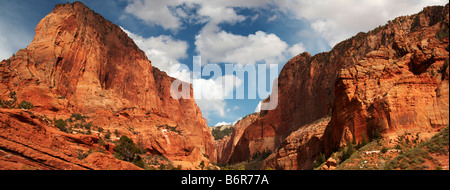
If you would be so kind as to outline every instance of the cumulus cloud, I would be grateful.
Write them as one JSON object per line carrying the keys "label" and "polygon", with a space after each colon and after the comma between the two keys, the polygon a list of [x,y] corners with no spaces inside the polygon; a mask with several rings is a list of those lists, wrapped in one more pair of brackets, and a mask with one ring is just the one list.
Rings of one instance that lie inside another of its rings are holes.
{"label": "cumulus cloud", "polygon": [[248,1],[232,0],[225,1],[221,0],[212,0],[208,1],[200,0],[163,0],[165,1],[157,0],[128,0],[128,4],[125,9],[125,13],[134,16],[139,19],[144,21],[150,25],[159,25],[168,30],[176,31],[182,28],[183,21],[186,21],[190,23],[209,22],[218,24],[223,23],[234,23],[244,21],[247,17],[237,14],[234,8],[253,8],[266,6],[272,0],[250,0]]}
{"label": "cumulus cloud", "polygon": [[305,47],[304,47],[303,43],[299,42],[301,43],[298,43],[293,45],[287,50],[289,55],[291,56],[289,57],[293,57],[297,55],[306,51]]}
{"label": "cumulus cloud", "polygon": [[172,1],[148,0],[131,0],[125,9],[125,13],[130,14],[144,21],[149,24],[161,25],[165,29],[174,30],[178,30],[181,25],[181,22],[179,18],[175,16],[173,12],[168,8],[171,6],[176,5],[176,2]]}
{"label": "cumulus cloud", "polygon": [[246,18],[247,17],[241,15],[237,15],[234,9],[232,8],[222,6],[218,6],[204,5],[198,10],[198,14],[205,17],[212,23],[217,23],[215,24],[224,23],[228,23],[233,24],[237,22],[241,22],[245,20]]}
{"label": "cumulus cloud", "polygon": [[223,122],[218,122],[215,126],[214,124],[215,127],[220,126],[229,125],[233,125],[234,126],[238,121],[242,120],[242,117],[237,118],[234,122],[231,122],[233,123],[222,121]]}
{"label": "cumulus cloud", "polygon": [[145,38],[139,35],[133,33],[123,28],[121,29],[129,35],[129,37],[133,39],[137,46],[145,52],[148,58],[152,61],[152,65],[167,73],[168,75],[179,79],[186,82],[190,82],[190,72],[187,66],[183,66],[178,60],[188,57],[187,56],[188,43],[185,41],[174,39],[170,36],[164,35],[153,37]]}
{"label": "cumulus cloud", "polygon": [[211,63],[223,63],[252,64],[260,61],[264,61],[267,63],[277,63],[285,58],[283,54],[288,49],[288,44],[282,40],[275,34],[268,34],[262,31],[258,31],[254,34],[250,34],[247,36],[233,34],[222,30],[216,25],[211,24],[207,24],[195,38],[196,51],[202,56],[202,64]]}
{"label": "cumulus cloud", "polygon": [[[269,34],[263,31],[258,31],[253,34],[245,35],[238,35],[223,30],[218,26],[223,23],[234,24],[245,21],[247,17],[236,12],[237,8],[258,9],[267,9],[272,6],[276,6],[272,0],[245,1],[231,0],[227,1],[215,0],[208,1],[194,0],[169,0],[165,1],[153,0],[128,0],[129,3],[125,9],[125,12],[134,16],[151,24],[160,25],[165,29],[176,30],[182,28],[183,23],[206,23],[200,31],[195,37],[195,44],[197,53],[202,56],[202,64],[211,63],[228,63],[253,64],[257,62],[276,63],[284,62],[290,56],[293,51],[298,50],[300,46],[289,47],[287,43],[282,40],[275,34]],[[278,14],[274,14],[267,19],[272,21],[278,18]],[[260,16],[258,15],[248,18],[251,20]],[[153,54],[158,54],[158,52],[153,52]]]}
{"label": "cumulus cloud", "polygon": [[220,122],[213,126],[219,127],[217,126],[231,125],[232,125],[232,123],[228,123],[228,122],[227,122],[224,121]]}
{"label": "cumulus cloud", "polygon": [[[225,75],[219,77],[215,79],[195,79],[193,80],[194,90],[194,97],[197,99],[224,99],[231,93],[233,93],[234,88],[239,87],[241,84],[241,80],[237,77],[234,75]],[[235,81],[233,82],[225,82],[227,81]]]}
{"label": "cumulus cloud", "polygon": [[[233,93],[234,89],[240,86],[242,82],[239,78],[234,75],[225,75],[214,79],[193,79],[194,97],[196,100],[197,105],[198,105],[204,114],[205,117],[208,117],[210,113],[214,113],[224,118],[226,111],[226,105],[225,98]],[[224,81],[235,81],[231,83]]]}

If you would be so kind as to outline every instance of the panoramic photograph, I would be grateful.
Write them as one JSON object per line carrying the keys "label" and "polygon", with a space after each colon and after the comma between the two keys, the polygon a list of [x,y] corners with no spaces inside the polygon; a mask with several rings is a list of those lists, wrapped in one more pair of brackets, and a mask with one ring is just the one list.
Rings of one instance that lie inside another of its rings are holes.
{"label": "panoramic photograph", "polygon": [[[166,0],[83,0],[79,1],[57,0],[0,0],[0,170],[192,170],[173,180],[178,184],[201,184],[211,187],[215,184],[274,184],[270,175],[263,175],[266,170],[339,170],[408,170],[449,170],[449,3],[443,0],[392,1],[354,0],[279,0]],[[205,170],[228,171],[253,170],[262,172],[241,176],[200,176],[196,172]]]}

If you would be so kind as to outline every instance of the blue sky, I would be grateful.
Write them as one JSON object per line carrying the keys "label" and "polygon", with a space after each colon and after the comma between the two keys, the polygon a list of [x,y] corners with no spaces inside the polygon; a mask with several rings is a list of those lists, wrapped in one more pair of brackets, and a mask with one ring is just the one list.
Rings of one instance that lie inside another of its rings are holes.
{"label": "blue sky", "polygon": [[[290,58],[305,51],[313,55],[321,52],[328,51],[337,43],[361,32],[366,32],[399,16],[417,13],[424,7],[430,5],[444,5],[447,1],[437,0],[381,0],[377,1],[371,0],[249,0],[245,1],[235,0],[116,0],[81,0],[84,4],[114,23],[122,27],[151,60],[153,65],[173,76],[185,80],[190,80],[193,67],[193,56],[201,56],[203,66],[207,64],[217,64],[223,69],[225,64],[238,64],[247,65],[264,64],[278,67],[278,73]],[[34,29],[40,20],[52,10],[56,4],[74,1],[63,0],[59,1],[29,0],[16,1],[8,0],[0,0],[0,59],[6,59],[21,48],[25,48],[34,37]],[[220,123],[233,123],[246,115],[253,113],[263,97],[250,100],[247,96],[242,100],[224,98],[234,93],[236,88],[249,89],[248,78],[223,74],[214,78],[206,77],[192,81],[195,87],[203,87],[197,91],[216,97],[215,99],[196,99],[197,103],[210,126]],[[236,80],[234,84],[224,84],[228,80]],[[214,89],[222,89],[222,94],[218,91]]]}

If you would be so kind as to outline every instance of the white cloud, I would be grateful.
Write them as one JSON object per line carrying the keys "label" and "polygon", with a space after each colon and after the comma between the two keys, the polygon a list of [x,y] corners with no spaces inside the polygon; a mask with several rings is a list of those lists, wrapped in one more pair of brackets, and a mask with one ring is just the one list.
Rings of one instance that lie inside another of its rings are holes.
{"label": "white cloud", "polygon": [[[193,81],[194,89],[194,93],[195,99],[224,99],[231,93],[233,93],[233,90],[241,85],[241,83],[242,83],[240,79],[234,75],[225,75],[219,77],[215,79],[194,79]],[[235,81],[233,82],[225,82],[227,81]]]}
{"label": "white cloud", "polygon": [[260,61],[264,61],[267,63],[279,63],[280,60],[284,60],[285,58],[283,54],[287,49],[288,45],[277,36],[274,34],[268,34],[262,31],[258,31],[254,34],[250,34],[247,36],[237,35],[221,30],[217,25],[207,24],[195,38],[196,51],[202,56],[202,64],[211,63],[219,63],[223,62],[228,63],[249,64],[253,64]]}
{"label": "white cloud", "polygon": [[198,15],[206,17],[211,21],[209,22],[217,24],[222,23],[228,23],[233,24],[237,22],[241,22],[246,19],[246,17],[241,15],[237,15],[233,8],[226,7],[222,6],[218,6],[204,5],[198,10]]}
{"label": "white cloud", "polygon": [[311,28],[322,36],[328,43],[332,47],[339,42],[348,38],[356,34],[361,31],[366,32],[380,25],[384,25],[387,21],[399,16],[413,14],[419,12],[423,7],[431,5],[443,5],[449,1],[441,0],[421,0],[417,1],[403,0],[392,1],[354,0],[340,0],[336,1],[322,0],[309,1],[307,0],[299,0],[295,1],[289,0],[283,0],[276,2],[279,9],[289,15],[293,15],[298,19],[307,21],[311,24]]}
{"label": "white cloud", "polygon": [[255,15],[251,17],[251,21],[253,22],[257,20],[259,18],[259,14],[255,14]]}
{"label": "white cloud", "polygon": [[290,57],[294,57],[295,56],[306,51],[305,47],[304,47],[303,43],[299,42],[301,43],[298,43],[293,45],[287,50]]}
{"label": "white cloud", "polygon": [[261,100],[256,107],[255,112],[258,113],[261,111]]}
{"label": "white cloud", "polygon": [[177,4],[173,1],[149,0],[130,0],[128,4],[125,9],[125,13],[130,14],[144,21],[149,24],[154,24],[162,26],[164,29],[168,29],[176,31],[182,24],[179,18],[175,16],[169,8],[170,5],[175,5]]}
{"label": "white cloud", "polygon": [[272,16],[267,19],[267,22],[271,22],[277,19],[278,18],[278,14],[277,16],[276,14]]}
{"label": "white cloud", "polygon": [[224,23],[234,24],[235,23],[244,21],[247,18],[243,15],[238,15],[235,10],[237,8],[267,8],[269,4],[273,3],[272,0],[244,0],[246,1],[238,0],[207,0],[209,1],[200,0],[128,0],[128,4],[125,9],[125,13],[132,15],[141,20],[142,20],[151,25],[159,25],[168,30],[176,31],[182,28],[183,21],[190,23],[205,23],[209,22],[217,24]]}
{"label": "white cloud", "polygon": [[213,125],[217,127],[218,126],[230,125],[232,124],[224,121],[223,121],[221,122],[220,122],[215,125]]}
{"label": "white cloud", "polygon": [[239,121],[242,120],[242,117],[237,118],[234,122],[231,122],[233,123],[223,121],[218,123],[215,125],[213,126],[217,126],[216,127],[218,126],[231,125],[235,126],[234,125]]}
{"label": "white cloud", "polygon": [[[226,112],[226,105],[225,98],[231,94],[229,93],[233,93],[233,90],[241,85],[241,80],[233,75],[227,75],[212,79],[193,79],[194,96],[197,104],[202,111],[203,115],[207,117],[212,113],[224,117]],[[229,83],[224,81],[234,81],[233,83]]]}
{"label": "white cloud", "polygon": [[187,56],[188,43],[184,41],[174,39],[170,36],[164,35],[153,37],[145,38],[139,35],[133,33],[123,28],[121,29],[129,35],[129,37],[133,39],[137,46],[144,51],[148,58],[152,61],[152,65],[167,73],[168,75],[179,79],[183,81],[190,82],[190,72],[186,65],[184,68],[178,60],[188,57]]}

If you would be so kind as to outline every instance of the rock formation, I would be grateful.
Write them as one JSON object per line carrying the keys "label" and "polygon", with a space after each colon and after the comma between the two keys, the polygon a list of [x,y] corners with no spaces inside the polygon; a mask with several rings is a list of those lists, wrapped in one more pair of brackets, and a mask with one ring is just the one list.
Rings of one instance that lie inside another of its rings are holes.
{"label": "rock formation", "polygon": [[[198,163],[202,160],[207,161],[216,161],[216,152],[213,139],[200,110],[193,99],[183,99],[177,100],[170,97],[170,87],[174,79],[153,66],[144,53],[135,44],[120,27],[105,19],[79,2],[71,4],[62,4],[56,5],[53,11],[41,20],[36,29],[36,34],[32,42],[27,48],[19,50],[14,56],[1,62],[0,71],[2,78],[0,86],[1,99],[8,100],[13,92],[19,103],[23,100],[31,102],[34,106],[31,111],[38,115],[44,115],[49,118],[57,118],[68,119],[73,113],[79,113],[91,119],[93,125],[101,127],[112,132],[117,130],[119,134],[131,137],[135,142],[140,141],[149,154],[163,155],[172,160]],[[95,156],[96,159],[112,159],[106,156]],[[10,150],[1,143],[2,149]],[[103,138],[102,134],[98,135]]]}
{"label": "rock formation", "polygon": [[321,138],[325,130],[331,119],[331,117],[325,117],[314,122],[310,124],[303,126],[296,131],[291,133],[279,146],[272,155],[268,157],[265,161],[265,167],[263,168],[269,167],[275,169],[291,170],[306,169],[310,169],[316,159],[316,156],[321,152],[321,148],[323,145],[321,141]]}
{"label": "rock formation", "polygon": [[[353,37],[338,44],[330,51],[312,56],[305,52],[293,58],[283,67],[278,80],[278,107],[274,110],[261,112],[259,117],[246,128],[230,155],[220,155],[230,157],[228,162],[233,163],[249,160],[254,153],[269,149],[275,153],[266,160],[269,165],[279,169],[311,169],[313,161],[317,159],[319,153],[329,154],[346,145],[347,140],[361,141],[363,134],[369,140],[377,130],[385,137],[395,136],[406,131],[429,133],[435,132],[449,124],[448,84],[449,28],[448,4],[444,6],[425,7],[419,14],[399,17],[367,33],[362,32]],[[304,125],[331,114],[331,120],[325,128],[322,124],[315,128]],[[323,128],[323,134],[319,133]]]}
{"label": "rock formation", "polygon": [[[34,169],[47,170],[52,169],[64,170],[71,169],[75,170],[96,169],[117,169],[124,170],[129,169],[134,170],[141,169],[131,163],[115,159],[111,154],[94,153],[88,156],[90,159],[79,159],[84,154],[93,149],[101,149],[106,151],[107,147],[112,145],[108,144],[100,145],[98,136],[90,135],[76,135],[64,133],[53,127],[48,126],[45,119],[35,114],[16,109],[12,110],[8,109],[0,109],[0,169],[12,169],[25,170]],[[97,154],[103,154],[107,159],[104,159]]]}
{"label": "rock formation", "polygon": [[345,142],[354,136],[357,142],[361,141],[363,135],[371,139],[376,130],[386,137],[400,135],[406,132],[418,132],[425,133],[436,132],[449,124],[449,87],[448,72],[449,46],[448,30],[449,23],[448,4],[444,7],[440,6],[428,7],[419,13],[411,16],[398,17],[387,24],[359,37],[358,41],[377,47],[366,54],[354,64],[344,66],[339,72],[336,82],[332,120],[324,135],[325,153],[328,154],[340,147],[345,146]]}
{"label": "rock formation", "polygon": [[232,134],[218,141],[216,141],[216,144],[218,163],[229,163],[230,159],[231,153],[235,151],[234,148],[235,150],[236,145],[241,138],[244,132],[249,125],[254,122],[257,117],[258,119],[258,114],[254,113],[247,116],[240,120],[234,125],[233,126],[233,130]]}

